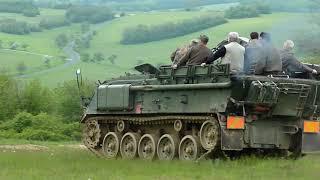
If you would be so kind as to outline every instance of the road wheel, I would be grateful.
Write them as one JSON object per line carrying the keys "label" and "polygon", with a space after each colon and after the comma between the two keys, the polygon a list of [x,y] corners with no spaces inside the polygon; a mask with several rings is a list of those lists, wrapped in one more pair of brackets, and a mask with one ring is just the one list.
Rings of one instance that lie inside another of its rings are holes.
{"label": "road wheel", "polygon": [[142,136],[139,142],[138,151],[139,157],[142,159],[149,160],[153,160],[156,156],[158,138],[154,135],[148,134],[146,134]]}
{"label": "road wheel", "polygon": [[119,152],[120,147],[120,134],[114,132],[110,132],[108,133],[107,133],[105,137],[104,137],[102,149],[105,156],[110,159],[112,158],[116,158]]}
{"label": "road wheel", "polygon": [[189,160],[193,161],[197,160],[198,157],[200,157],[200,144],[198,139],[190,135],[186,135],[181,141],[179,147],[179,156],[180,160]]}
{"label": "road wheel", "polygon": [[202,147],[206,150],[215,150],[216,146],[217,147],[220,137],[220,128],[218,123],[217,120],[208,120],[203,123],[200,130],[200,140]]}
{"label": "road wheel", "polygon": [[173,160],[177,153],[178,147],[178,141],[179,143],[177,136],[168,134],[162,135],[159,141],[157,146],[157,150],[158,158],[161,160]]}
{"label": "road wheel", "polygon": [[131,132],[127,133],[122,137],[120,145],[120,150],[122,157],[122,158],[127,159],[133,159],[137,156],[138,144],[138,143],[140,139],[140,135],[136,133],[129,133]]}

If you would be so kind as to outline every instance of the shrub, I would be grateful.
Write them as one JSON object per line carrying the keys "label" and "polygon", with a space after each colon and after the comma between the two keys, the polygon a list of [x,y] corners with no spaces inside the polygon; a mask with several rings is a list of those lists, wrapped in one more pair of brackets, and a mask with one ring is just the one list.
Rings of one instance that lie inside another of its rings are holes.
{"label": "shrub", "polygon": [[25,112],[21,112],[16,115],[12,120],[7,122],[0,125],[1,130],[0,133],[0,137],[11,138],[15,138],[31,140],[48,141],[59,141],[74,140],[78,140],[81,138],[80,127],[78,123],[68,124],[63,123],[62,119],[61,119],[56,116],[49,115],[46,113],[41,113],[35,116],[29,113]]}

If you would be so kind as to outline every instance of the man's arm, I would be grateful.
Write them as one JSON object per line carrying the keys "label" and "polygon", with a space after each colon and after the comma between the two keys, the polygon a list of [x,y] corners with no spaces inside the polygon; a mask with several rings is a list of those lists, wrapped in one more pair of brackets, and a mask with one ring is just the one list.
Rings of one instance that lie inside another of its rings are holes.
{"label": "man's arm", "polygon": [[206,62],[206,64],[210,64],[219,58],[221,58],[225,56],[226,52],[226,48],[224,46],[221,48],[215,53],[210,56]]}
{"label": "man's arm", "polygon": [[302,70],[307,72],[312,73],[313,71],[313,69],[309,67],[306,65],[305,65],[298,60],[295,56],[294,56],[290,57],[290,59],[289,64]]}
{"label": "man's arm", "polygon": [[171,55],[170,58],[173,63],[177,52],[179,49],[180,48],[176,49]]}

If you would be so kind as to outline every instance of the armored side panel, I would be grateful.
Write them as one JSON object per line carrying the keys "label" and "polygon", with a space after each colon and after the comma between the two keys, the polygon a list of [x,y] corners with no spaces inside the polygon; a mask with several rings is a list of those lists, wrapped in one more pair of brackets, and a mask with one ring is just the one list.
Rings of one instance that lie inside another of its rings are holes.
{"label": "armored side panel", "polygon": [[127,110],[131,108],[130,103],[130,97],[129,92],[130,86],[129,84],[125,84],[123,85],[102,85],[98,87],[97,92],[97,109],[100,110]]}

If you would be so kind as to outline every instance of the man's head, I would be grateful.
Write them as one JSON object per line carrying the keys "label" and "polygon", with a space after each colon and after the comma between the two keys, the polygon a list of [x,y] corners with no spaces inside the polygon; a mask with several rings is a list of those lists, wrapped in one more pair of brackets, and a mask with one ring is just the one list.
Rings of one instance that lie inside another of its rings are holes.
{"label": "man's head", "polygon": [[200,35],[199,39],[201,44],[206,45],[207,45],[208,41],[209,43],[209,38],[205,35]]}
{"label": "man's head", "polygon": [[251,40],[258,39],[259,39],[259,35],[258,32],[252,32],[250,35]]}
{"label": "man's head", "polygon": [[231,42],[238,42],[239,36],[240,35],[236,32],[230,32],[228,35],[228,41]]}
{"label": "man's head", "polygon": [[191,40],[191,41],[189,45],[190,46],[192,47],[197,45],[199,42],[199,40],[198,39],[195,39]]}
{"label": "man's head", "polygon": [[261,39],[262,39],[268,42],[271,42],[271,37],[270,33],[262,32],[260,34]]}
{"label": "man's head", "polygon": [[293,41],[291,40],[287,40],[284,42],[283,49],[288,50],[293,50],[293,49],[295,45]]}

